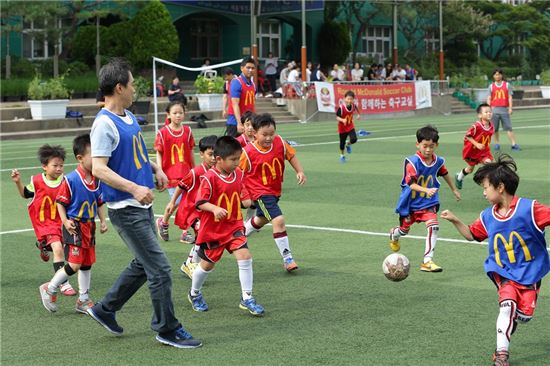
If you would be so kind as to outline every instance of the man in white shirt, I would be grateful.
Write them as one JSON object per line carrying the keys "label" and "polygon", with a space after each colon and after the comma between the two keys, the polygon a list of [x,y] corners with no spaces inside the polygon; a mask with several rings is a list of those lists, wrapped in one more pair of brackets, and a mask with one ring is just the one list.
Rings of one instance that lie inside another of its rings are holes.
{"label": "man in white shirt", "polygon": [[265,66],[264,68],[266,77],[268,80],[270,84],[270,91],[272,92],[276,90],[276,78],[278,61],[278,57],[273,57],[273,53],[269,51],[268,56],[269,57],[265,59]]}

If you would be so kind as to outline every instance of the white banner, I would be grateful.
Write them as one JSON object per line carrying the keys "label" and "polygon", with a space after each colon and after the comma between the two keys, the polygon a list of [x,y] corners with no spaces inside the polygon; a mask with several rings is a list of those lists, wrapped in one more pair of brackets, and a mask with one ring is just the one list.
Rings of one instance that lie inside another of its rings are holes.
{"label": "white banner", "polygon": [[416,109],[432,108],[431,89],[430,81],[415,81],[415,87]]}
{"label": "white banner", "polygon": [[317,102],[318,107],[318,111],[323,112],[335,113],[335,99],[334,88],[332,83],[322,82],[314,82]]}

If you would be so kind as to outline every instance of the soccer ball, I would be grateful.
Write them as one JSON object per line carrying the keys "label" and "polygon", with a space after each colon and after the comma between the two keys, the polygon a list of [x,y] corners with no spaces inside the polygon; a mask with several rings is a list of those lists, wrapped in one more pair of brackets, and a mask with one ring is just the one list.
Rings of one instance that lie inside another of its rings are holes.
{"label": "soccer ball", "polygon": [[410,267],[410,263],[407,257],[402,254],[398,253],[392,253],[384,259],[382,267],[384,273],[387,278],[392,281],[397,282],[404,280],[408,277]]}

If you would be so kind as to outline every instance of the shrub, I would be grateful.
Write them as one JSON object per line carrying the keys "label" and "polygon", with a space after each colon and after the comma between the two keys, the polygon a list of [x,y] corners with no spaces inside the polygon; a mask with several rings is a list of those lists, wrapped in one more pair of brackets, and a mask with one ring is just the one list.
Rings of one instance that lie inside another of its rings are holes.
{"label": "shrub", "polygon": [[[49,58],[42,61],[37,62],[39,74],[44,75],[53,76],[53,69],[54,71],[53,62],[53,58]],[[59,59],[59,72],[60,74],[64,74],[67,72],[68,68],[68,64],[66,61]]]}
{"label": "shrub", "polygon": [[41,75],[37,74],[31,81],[28,86],[27,95],[29,100],[37,100],[64,99],[68,98],[70,94],[69,90],[65,84],[64,75],[56,78],[52,78],[44,82],[41,79]]}
{"label": "shrub", "polygon": [[550,86],[550,69],[546,69],[548,70],[544,70],[540,75],[540,80],[543,86]]}
{"label": "shrub", "polygon": [[[12,55],[11,62],[11,73],[13,77],[22,78],[31,78],[36,72],[35,66],[32,62],[25,58],[13,57]],[[2,58],[2,69],[5,70],[5,58]]]}
{"label": "shrub", "polygon": [[221,76],[217,76],[213,78],[207,78],[201,75],[196,78],[194,85],[198,94],[211,94],[222,93],[225,82]]}
{"label": "shrub", "polygon": [[80,76],[85,74],[89,72],[90,70],[89,66],[83,62],[79,61],[75,61],[71,63],[70,62],[68,69],[68,75],[72,77],[73,76]]}
{"label": "shrub", "polygon": [[85,74],[83,74],[72,76],[68,76],[65,80],[67,87],[74,93],[95,93],[98,87],[98,83],[97,78],[94,72],[89,71]]}
{"label": "shrub", "polygon": [[[72,59],[83,62],[90,66],[95,65],[96,43],[96,25],[87,25],[79,27],[73,38],[71,54]],[[108,44],[104,42],[107,31],[106,27],[100,25],[100,52],[104,52],[107,48],[105,48]]]}
{"label": "shrub", "polygon": [[331,21],[323,23],[319,31],[319,35],[318,39],[319,43],[319,53],[320,63],[323,65],[332,67],[333,64],[337,63],[339,64],[345,61],[351,49],[351,41],[345,24]]}
{"label": "shrub", "polygon": [[2,80],[1,96],[23,96],[27,94],[28,85],[31,79],[15,78],[14,79]]}
{"label": "shrub", "polygon": [[135,77],[133,85],[135,90],[134,97],[134,102],[136,102],[145,97],[149,95],[152,90],[152,82],[140,76],[136,76],[138,77]]}

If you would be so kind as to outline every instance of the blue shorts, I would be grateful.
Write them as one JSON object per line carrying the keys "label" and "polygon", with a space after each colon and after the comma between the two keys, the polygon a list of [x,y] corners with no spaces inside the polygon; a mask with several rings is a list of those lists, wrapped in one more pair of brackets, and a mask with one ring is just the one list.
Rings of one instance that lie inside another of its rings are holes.
{"label": "blue shorts", "polygon": [[265,217],[270,222],[277,217],[283,215],[282,211],[278,205],[279,197],[271,195],[266,195],[258,198],[254,203],[257,208],[256,212],[256,216],[261,217]]}
{"label": "blue shorts", "polygon": [[[176,188],[175,187],[173,188],[167,188],[167,191],[171,199],[175,192]],[[181,194],[176,201],[176,205],[179,205],[180,202],[183,195],[184,194]]]}

